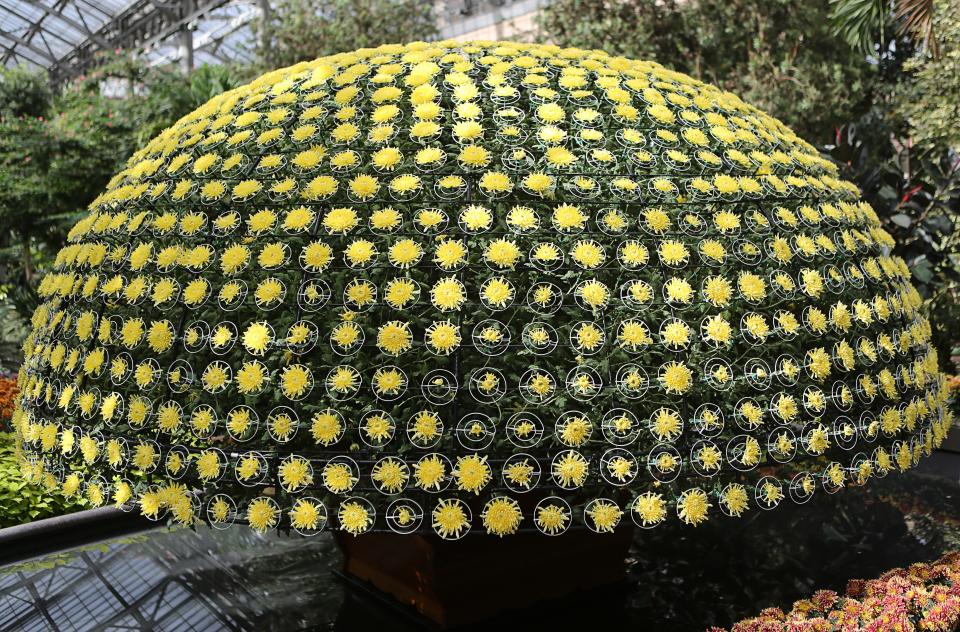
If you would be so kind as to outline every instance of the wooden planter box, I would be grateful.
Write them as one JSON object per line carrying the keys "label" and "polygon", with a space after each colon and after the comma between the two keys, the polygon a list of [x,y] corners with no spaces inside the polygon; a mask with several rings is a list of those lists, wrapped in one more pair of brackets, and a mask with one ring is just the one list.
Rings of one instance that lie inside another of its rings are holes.
{"label": "wooden planter box", "polygon": [[336,541],[344,554],[344,572],[377,588],[402,603],[412,605],[419,613],[443,627],[452,627],[487,619],[502,611],[524,608],[543,600],[559,598],[571,593],[621,581],[625,578],[625,561],[632,537],[633,525],[624,525],[612,534],[599,535],[588,531],[572,531],[556,537],[527,533],[498,538],[484,534],[469,534],[459,541],[447,541],[432,535],[401,535],[389,533],[373,533],[356,536],[335,532]]}

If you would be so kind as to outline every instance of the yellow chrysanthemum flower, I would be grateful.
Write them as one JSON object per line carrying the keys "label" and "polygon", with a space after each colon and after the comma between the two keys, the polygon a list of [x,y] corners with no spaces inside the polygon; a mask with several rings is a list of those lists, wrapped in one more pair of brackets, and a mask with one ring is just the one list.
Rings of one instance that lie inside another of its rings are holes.
{"label": "yellow chrysanthemum flower", "polygon": [[686,523],[691,525],[696,526],[708,519],[708,513],[711,505],[705,492],[697,487],[683,492],[677,502],[677,513],[681,520]]}

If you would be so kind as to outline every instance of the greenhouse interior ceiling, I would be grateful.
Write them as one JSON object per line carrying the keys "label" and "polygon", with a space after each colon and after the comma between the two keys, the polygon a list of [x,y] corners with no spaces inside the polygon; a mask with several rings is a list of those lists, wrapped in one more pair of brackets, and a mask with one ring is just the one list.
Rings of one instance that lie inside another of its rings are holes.
{"label": "greenhouse interior ceiling", "polygon": [[[91,70],[101,54],[121,51],[134,54],[153,66],[175,64],[186,70],[208,64],[249,64],[256,60],[255,26],[271,18],[270,0],[0,0],[0,58],[5,68],[20,66],[47,70],[53,85],[61,85]],[[432,3],[438,38],[475,39],[528,38],[534,15],[547,0],[422,0],[426,4]]]}
{"label": "greenhouse interior ceiling", "polygon": [[84,73],[100,52],[118,50],[135,51],[153,65],[177,63],[188,68],[200,64],[250,61],[253,55],[248,25],[269,10],[268,0],[57,0],[0,0],[0,51],[3,67],[22,65],[47,69],[54,81],[63,81]]}

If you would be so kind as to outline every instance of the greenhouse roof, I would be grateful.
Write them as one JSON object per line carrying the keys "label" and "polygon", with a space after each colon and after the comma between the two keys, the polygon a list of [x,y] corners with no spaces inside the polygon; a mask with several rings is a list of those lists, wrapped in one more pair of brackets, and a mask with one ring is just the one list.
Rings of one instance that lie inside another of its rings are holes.
{"label": "greenhouse roof", "polygon": [[4,67],[22,65],[49,70],[54,81],[61,81],[82,73],[91,66],[99,52],[120,49],[136,51],[151,64],[185,62],[190,65],[247,61],[253,56],[247,45],[250,39],[246,26],[260,15],[265,0],[74,0],[0,0],[0,53]]}

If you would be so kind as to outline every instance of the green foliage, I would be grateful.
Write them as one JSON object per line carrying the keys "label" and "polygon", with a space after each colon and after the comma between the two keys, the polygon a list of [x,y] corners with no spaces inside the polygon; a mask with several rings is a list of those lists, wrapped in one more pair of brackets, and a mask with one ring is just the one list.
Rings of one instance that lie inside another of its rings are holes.
{"label": "green foliage", "polygon": [[25,69],[17,67],[0,71],[0,116],[7,117],[41,117],[47,114],[51,97],[50,89],[45,76]]}
{"label": "green foliage", "polygon": [[911,40],[925,50],[936,52],[938,47],[934,31],[934,5],[941,0],[830,0],[834,32],[854,49],[866,54],[887,51],[889,41],[896,41],[898,36]]}
{"label": "green foliage", "polygon": [[43,491],[39,486],[29,484],[22,478],[17,460],[14,435],[10,433],[0,433],[0,528],[21,524],[53,516],[69,513],[88,507],[88,502],[81,498],[69,498],[58,492]]}
{"label": "green foliage", "polygon": [[30,331],[26,321],[10,302],[0,302],[0,370],[6,369],[11,370],[19,365],[19,359],[21,352],[21,342]]}
{"label": "green foliage", "polygon": [[830,0],[832,11],[831,16],[834,26],[834,32],[854,49],[867,53],[872,53],[878,38],[882,49],[885,39],[886,13],[887,5],[886,0]]}
{"label": "green foliage", "polygon": [[668,67],[722,87],[787,123],[802,137],[813,143],[824,143],[833,137],[834,129],[867,109],[877,69],[833,34],[830,22],[830,6],[826,0],[688,0],[683,2],[651,0],[557,0],[545,6],[540,20],[544,38],[559,45],[601,49],[628,57],[653,59]]}
{"label": "green foliage", "polygon": [[[539,17],[541,27],[547,40],[562,46],[570,46],[588,49],[601,49],[610,54],[639,59],[655,59],[667,65],[664,56],[682,27],[682,16],[676,0],[667,0],[663,2],[614,0],[610,1],[584,0],[560,0],[546,6]],[[675,53],[684,47],[677,46]]]}
{"label": "green foliage", "polygon": [[31,220],[31,212],[48,204],[50,199],[46,175],[50,170],[56,143],[48,122],[37,118],[15,117],[0,118],[0,221],[7,225],[11,224],[25,236],[35,228]]}
{"label": "green foliage", "polygon": [[940,9],[935,9],[935,5],[943,0],[898,0],[894,18],[899,21],[899,33],[909,37],[923,50],[928,50],[935,55],[939,55],[939,44],[936,37],[934,21],[935,13],[939,13]]}
{"label": "green foliage", "polygon": [[272,4],[271,17],[266,33],[259,33],[259,39],[268,41],[266,48],[259,51],[265,66],[270,69],[345,51],[385,44],[430,39],[437,34],[431,3],[420,0],[279,0]]}
{"label": "green foliage", "polygon": [[960,67],[960,0],[939,0],[935,5],[933,28],[938,40],[939,55],[935,56],[929,52],[920,52],[905,64],[905,69],[910,75],[900,95],[900,103],[903,115],[909,123],[914,141],[923,147],[940,147],[960,151]]}
{"label": "green foliage", "polygon": [[51,207],[51,184],[49,176],[58,144],[50,129],[49,122],[37,118],[19,117],[0,117],[0,289],[0,293],[20,307],[21,314],[26,315],[35,304],[31,289],[36,278],[39,251],[49,243],[60,243],[63,230],[58,230],[52,226],[45,211]]}

